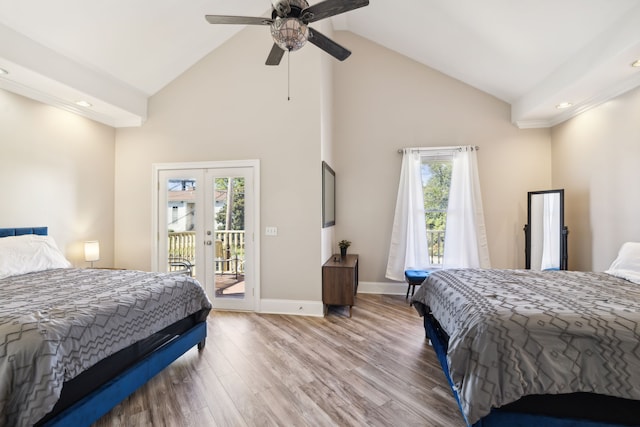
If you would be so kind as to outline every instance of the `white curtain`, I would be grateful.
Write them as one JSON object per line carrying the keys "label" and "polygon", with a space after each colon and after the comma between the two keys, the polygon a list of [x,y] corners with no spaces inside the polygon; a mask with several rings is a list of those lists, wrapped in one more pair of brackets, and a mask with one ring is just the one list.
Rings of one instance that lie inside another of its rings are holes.
{"label": "white curtain", "polygon": [[403,152],[403,159],[389,252],[386,274],[386,278],[398,281],[404,281],[404,271],[408,269],[426,269],[430,267],[429,262],[421,173],[421,162],[420,153],[405,148]]}
{"label": "white curtain", "polygon": [[454,155],[446,224],[443,263],[443,268],[490,268],[490,261],[486,235],[476,155],[476,149],[472,147],[462,147]]}

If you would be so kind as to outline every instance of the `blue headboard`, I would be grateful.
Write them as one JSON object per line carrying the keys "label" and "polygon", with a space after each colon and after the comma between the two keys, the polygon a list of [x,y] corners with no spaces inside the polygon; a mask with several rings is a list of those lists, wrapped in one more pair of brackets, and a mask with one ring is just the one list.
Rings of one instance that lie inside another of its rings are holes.
{"label": "blue headboard", "polygon": [[47,235],[48,233],[48,227],[24,227],[22,228],[0,228],[0,238],[4,237],[24,235],[26,234]]}

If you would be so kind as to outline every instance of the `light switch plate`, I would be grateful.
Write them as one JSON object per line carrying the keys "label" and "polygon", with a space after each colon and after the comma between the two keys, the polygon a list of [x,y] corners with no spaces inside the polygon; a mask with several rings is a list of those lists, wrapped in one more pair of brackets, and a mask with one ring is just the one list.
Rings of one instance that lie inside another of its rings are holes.
{"label": "light switch plate", "polygon": [[278,233],[277,227],[271,226],[267,226],[265,229],[265,235],[268,236],[277,236],[277,231]]}

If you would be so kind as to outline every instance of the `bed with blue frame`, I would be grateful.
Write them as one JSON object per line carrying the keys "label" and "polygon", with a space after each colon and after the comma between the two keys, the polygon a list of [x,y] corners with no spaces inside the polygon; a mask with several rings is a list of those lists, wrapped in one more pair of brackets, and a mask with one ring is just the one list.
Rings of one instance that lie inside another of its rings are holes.
{"label": "bed with blue frame", "polygon": [[[211,308],[205,301],[200,309],[182,319],[171,324],[141,340],[120,350],[99,362],[69,381],[65,381],[58,401],[51,411],[34,424],[41,426],[87,426],[93,423],[187,351],[196,345],[199,351],[204,348],[207,334],[206,318]],[[48,236],[48,227],[26,227],[24,228],[0,228],[0,238],[27,235]],[[118,272],[109,270],[95,270],[96,280],[109,280],[104,277]],[[120,272],[119,280],[132,280],[133,275],[144,272]],[[0,410],[0,425],[12,425],[16,421],[7,421]],[[170,278],[156,274],[165,281]],[[3,348],[0,342],[0,362]],[[194,281],[191,277],[179,280]],[[85,270],[75,272],[81,275]],[[0,328],[4,320],[0,318]]]}
{"label": "bed with blue frame", "polygon": [[[426,279],[411,301],[423,320],[426,334],[437,356],[465,422],[472,427],[603,427],[640,426],[640,361],[640,285],[603,273],[554,271],[542,272],[462,269],[436,272]],[[554,379],[553,368],[565,372],[562,357],[553,346],[558,345],[568,348],[567,343],[573,345],[571,372],[565,379],[561,371]],[[591,390],[581,390],[579,386],[559,392],[554,386],[564,380],[574,381],[586,375],[595,382]],[[519,381],[532,392],[515,392],[509,387]],[[605,332],[603,340],[591,337],[588,326]],[[545,357],[554,356],[554,368],[546,367]],[[543,387],[534,383],[548,374],[550,378]],[[560,329],[560,344],[555,344],[555,329]],[[526,331],[530,322],[536,323],[534,332]],[[575,282],[579,288],[569,291],[568,285]],[[571,309],[560,316],[558,307]],[[628,389],[630,393],[616,392],[615,388]],[[606,308],[602,318],[597,308]],[[534,366],[528,377],[526,366]],[[494,376],[489,365],[493,365],[497,371]],[[537,357],[529,358],[527,352],[535,353]],[[483,403],[479,411],[475,399]],[[545,344],[536,347],[537,339]],[[601,392],[609,386],[611,393]],[[475,371],[476,366],[483,366],[482,370]],[[485,400],[484,392],[492,395]],[[494,353],[494,340],[498,350]],[[542,310],[535,308],[539,302]],[[518,323],[514,329],[510,323]],[[622,332],[615,331],[621,325]]]}

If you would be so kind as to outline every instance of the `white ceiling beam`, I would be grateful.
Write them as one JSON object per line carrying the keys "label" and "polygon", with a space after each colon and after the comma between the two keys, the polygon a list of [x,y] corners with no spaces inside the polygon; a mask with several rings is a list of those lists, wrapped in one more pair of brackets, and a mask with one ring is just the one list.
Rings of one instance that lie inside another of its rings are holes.
{"label": "white ceiling beam", "polygon": [[[10,72],[0,78],[0,87],[43,102],[78,113],[111,126],[139,126],[147,118],[147,95],[123,83],[112,77],[96,71],[67,57],[63,56],[4,25],[0,24],[0,67]],[[74,103],[82,99],[94,104],[91,108],[80,108]]]}
{"label": "white ceiling beam", "polygon": [[[622,18],[618,23],[589,43],[526,94],[511,105],[511,121],[521,128],[548,127],[562,122],[640,85],[640,72],[629,65],[640,57],[640,42],[638,42],[638,22],[640,22],[640,5]],[[559,114],[555,106],[563,102],[570,102],[574,105]],[[588,98],[577,99],[580,93],[591,93]],[[591,88],[585,92],[585,87]]]}

